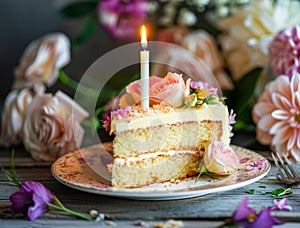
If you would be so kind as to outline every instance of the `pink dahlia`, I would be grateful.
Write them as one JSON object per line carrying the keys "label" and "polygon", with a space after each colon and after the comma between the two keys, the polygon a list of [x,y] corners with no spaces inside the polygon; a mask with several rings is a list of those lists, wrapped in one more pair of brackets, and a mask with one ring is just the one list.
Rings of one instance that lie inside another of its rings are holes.
{"label": "pink dahlia", "polygon": [[278,77],[273,81],[267,84],[264,91],[259,98],[253,109],[253,114],[252,112],[253,119],[257,126],[256,128],[257,140],[262,144],[271,146],[278,150],[285,152],[288,156],[296,161],[300,161],[300,74],[296,73],[290,78],[286,75],[282,75]]}
{"label": "pink dahlia", "polygon": [[275,75],[279,75],[284,74],[290,77],[296,72],[300,73],[300,26],[296,26],[289,29],[283,30],[277,34],[270,46],[270,57],[272,70]]}

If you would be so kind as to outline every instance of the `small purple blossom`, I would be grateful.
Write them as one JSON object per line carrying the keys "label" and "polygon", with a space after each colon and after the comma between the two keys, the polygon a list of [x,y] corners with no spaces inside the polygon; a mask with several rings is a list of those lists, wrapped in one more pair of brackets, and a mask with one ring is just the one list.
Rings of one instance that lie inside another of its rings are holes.
{"label": "small purple blossom", "polygon": [[51,203],[54,199],[54,195],[42,184],[38,182],[26,181],[20,185],[19,191],[16,192],[10,196],[10,200],[12,204],[12,210],[15,212],[27,213],[27,215],[28,219],[32,221],[38,218],[48,211],[48,208],[47,203]]}
{"label": "small purple blossom", "polygon": [[300,73],[300,26],[294,26],[294,27],[280,31],[276,36],[273,41],[270,45],[270,61],[273,73],[277,76],[282,75],[282,74],[287,75],[291,78],[296,72]]}
{"label": "small purple blossom", "polygon": [[110,125],[111,127],[111,119],[109,115],[110,114],[105,114],[105,119],[100,121],[102,122],[104,129],[107,130],[105,131],[109,133],[111,129]]}
{"label": "small purple blossom", "polygon": [[245,197],[240,204],[238,208],[234,213],[232,217],[232,219],[238,226],[246,228],[254,228],[259,227],[270,228],[274,226],[272,225],[276,225],[283,224],[283,222],[278,220],[275,218],[271,216],[272,209],[270,208],[266,208],[262,210],[258,213],[254,210],[251,208],[247,206],[248,201],[248,197]]}
{"label": "small purple blossom", "polygon": [[283,198],[285,199],[282,199],[278,202],[275,198],[273,202],[275,207],[274,209],[277,210],[281,210],[279,211],[285,210],[292,211],[292,207],[288,205],[286,205],[288,201],[288,198]]}
{"label": "small purple blossom", "polygon": [[209,94],[217,95],[217,93],[218,89],[213,87],[211,87],[211,86],[208,82],[196,81],[198,82],[192,81],[190,83],[190,87],[191,89],[202,90],[206,90],[210,93]]}
{"label": "small purple blossom", "polygon": [[118,39],[122,39],[133,40],[137,38],[138,34],[138,27],[140,27],[146,14],[147,14],[148,0],[104,0],[100,2],[97,13],[100,23],[109,31],[113,38]]}
{"label": "small purple blossom", "polygon": [[246,165],[247,170],[259,169],[259,170],[263,168],[264,167],[263,164],[266,160],[265,158],[260,158],[262,159],[259,159],[251,163]]}

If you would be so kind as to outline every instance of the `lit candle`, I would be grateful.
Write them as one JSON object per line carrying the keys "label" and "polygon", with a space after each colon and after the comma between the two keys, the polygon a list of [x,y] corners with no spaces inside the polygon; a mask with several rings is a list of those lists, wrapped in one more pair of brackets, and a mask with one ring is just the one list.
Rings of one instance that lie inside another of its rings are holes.
{"label": "lit candle", "polygon": [[140,52],[140,58],[141,76],[141,104],[142,108],[149,108],[149,53],[146,35],[146,29],[144,25],[143,24],[141,34],[142,32],[141,39],[141,46],[142,50]]}

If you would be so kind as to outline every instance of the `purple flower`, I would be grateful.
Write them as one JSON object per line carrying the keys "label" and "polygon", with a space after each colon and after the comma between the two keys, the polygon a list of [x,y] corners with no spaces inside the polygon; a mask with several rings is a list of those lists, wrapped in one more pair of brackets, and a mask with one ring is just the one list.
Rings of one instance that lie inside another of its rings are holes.
{"label": "purple flower", "polygon": [[143,20],[147,13],[147,6],[149,1],[147,0],[104,0],[100,2],[98,9],[98,17],[100,22],[111,34],[115,39],[136,39],[138,36],[138,27],[142,24]]}
{"label": "purple flower", "polygon": [[284,74],[290,77],[297,72],[300,73],[300,26],[295,26],[291,28],[283,30],[277,34],[270,46],[270,55],[271,65],[273,73],[277,76]]}
{"label": "purple flower", "polygon": [[266,208],[262,210],[258,213],[256,213],[256,211],[251,208],[247,206],[248,201],[248,197],[245,197],[240,204],[238,208],[234,213],[232,217],[235,223],[242,227],[247,228],[252,228],[259,227],[270,228],[274,225],[275,225],[283,224],[284,223],[271,216],[271,213],[272,209],[270,208]]}
{"label": "purple flower", "polygon": [[47,203],[51,203],[54,199],[54,195],[40,183],[39,182],[25,181],[20,186],[19,191],[16,192],[10,196],[10,200],[12,204],[12,210],[15,212],[27,213],[27,215],[28,219],[32,221],[38,218],[48,211],[48,207]]}
{"label": "purple flower", "polygon": [[263,164],[266,160],[265,158],[260,158],[262,159],[259,159],[247,165],[246,166],[247,170],[259,169],[259,170],[263,168],[264,167]]}
{"label": "purple flower", "polygon": [[278,202],[275,198],[273,202],[275,206],[275,210],[281,210],[279,211],[284,210],[292,211],[292,207],[288,205],[286,205],[288,201],[288,198],[285,198],[281,200]]}
{"label": "purple flower", "polygon": [[190,86],[192,89],[201,90],[205,90],[209,91],[210,94],[217,95],[217,88],[211,87],[211,86],[208,82],[196,81],[198,82],[192,81],[190,82]]}

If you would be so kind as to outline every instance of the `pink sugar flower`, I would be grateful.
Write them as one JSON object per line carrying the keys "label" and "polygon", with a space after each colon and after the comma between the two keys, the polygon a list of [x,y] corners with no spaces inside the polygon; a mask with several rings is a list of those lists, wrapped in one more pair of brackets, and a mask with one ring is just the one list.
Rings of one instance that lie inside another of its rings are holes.
{"label": "pink sugar flower", "polygon": [[275,149],[285,152],[290,158],[300,162],[300,74],[297,73],[292,76],[291,80],[288,76],[283,75],[278,77],[273,81],[267,84],[264,91],[259,98],[253,109],[252,115],[253,119],[257,126],[256,125],[257,140],[264,145],[269,145],[275,147]]}
{"label": "pink sugar flower", "polygon": [[270,55],[271,65],[273,73],[277,76],[283,74],[288,75],[290,78],[296,72],[300,73],[300,26],[295,26],[291,28],[283,30],[277,34],[270,46]]}

